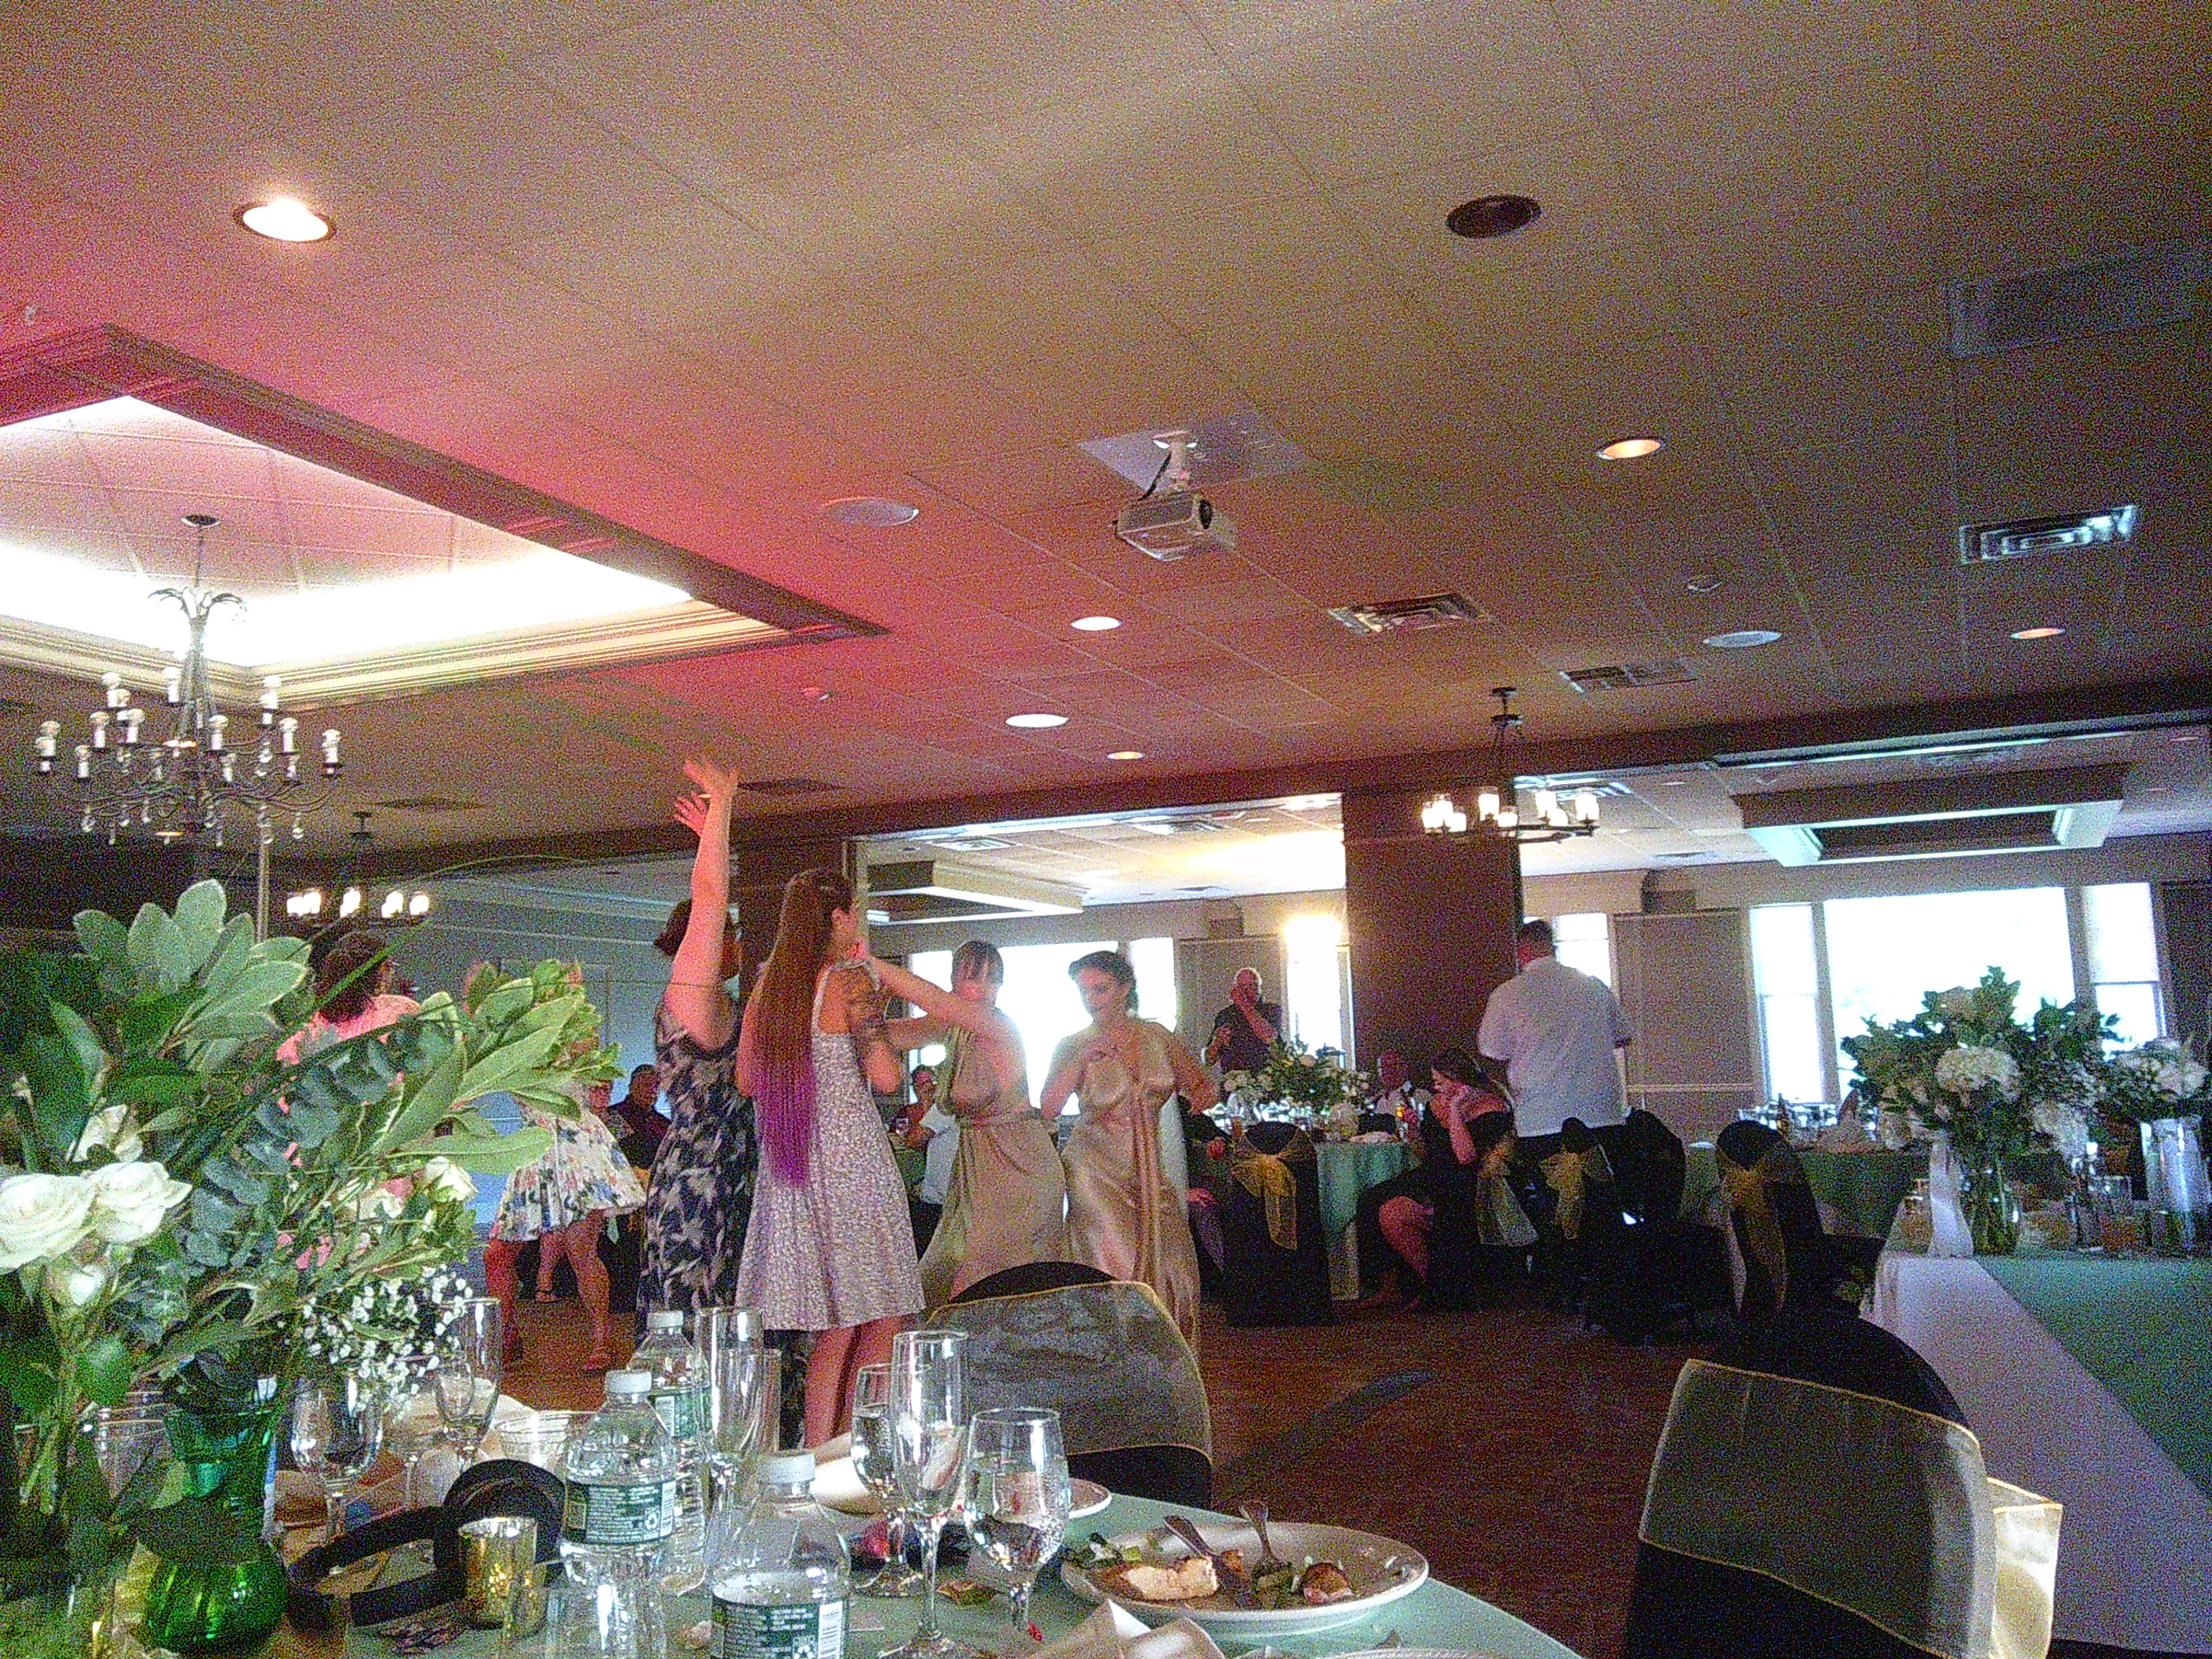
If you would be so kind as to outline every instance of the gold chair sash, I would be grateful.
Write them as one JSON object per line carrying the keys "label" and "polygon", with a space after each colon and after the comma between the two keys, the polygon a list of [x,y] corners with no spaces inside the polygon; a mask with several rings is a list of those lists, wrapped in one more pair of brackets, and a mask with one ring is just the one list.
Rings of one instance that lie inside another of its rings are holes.
{"label": "gold chair sash", "polygon": [[1295,1174],[1283,1156],[1261,1152],[1243,1145],[1230,1160],[1230,1173],[1241,1187],[1263,1202],[1268,1235],[1279,1249],[1296,1250],[1297,1239],[1297,1190]]}
{"label": "gold chair sash", "polygon": [[1613,1176],[1602,1146],[1595,1144],[1581,1153],[1562,1151],[1545,1159],[1540,1168],[1557,1197],[1554,1216],[1562,1235],[1570,1239],[1578,1238],[1589,1182],[1611,1182]]}
{"label": "gold chair sash", "polygon": [[1717,1168],[1734,1208],[1745,1218],[1748,1251],[1765,1271],[1773,1288],[1776,1307],[1785,1305],[1788,1284],[1787,1252],[1769,1191],[1770,1184],[1808,1185],[1801,1162],[1786,1145],[1774,1145],[1749,1169],[1736,1164],[1724,1154],[1717,1154]]}

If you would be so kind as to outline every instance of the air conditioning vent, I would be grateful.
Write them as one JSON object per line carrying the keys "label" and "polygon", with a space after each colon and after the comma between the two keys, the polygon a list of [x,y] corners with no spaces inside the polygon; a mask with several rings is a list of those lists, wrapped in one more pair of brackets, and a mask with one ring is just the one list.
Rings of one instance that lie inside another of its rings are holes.
{"label": "air conditioning vent", "polygon": [[1948,291],[1951,355],[1971,357],[2063,340],[2185,320],[2192,314],[2196,292],[2209,273],[2205,247],[2193,239],[2153,242],[2125,253],[2067,267],[2034,270],[1953,285]]}
{"label": "air conditioning vent", "polygon": [[1621,690],[1692,681],[1697,678],[1690,664],[1683,659],[1675,658],[1621,665],[1605,665],[1562,672],[1562,678],[1577,691]]}
{"label": "air conditioning vent", "polygon": [[2049,516],[1960,527],[1960,562],[1964,564],[2001,561],[2095,547],[2122,545],[2130,542],[2139,515],[2138,507],[2130,504],[2081,514]]}
{"label": "air conditioning vent", "polygon": [[376,802],[379,808],[423,814],[454,814],[487,811],[487,805],[483,802],[434,795],[423,795]]}
{"label": "air conditioning vent", "polygon": [[1425,631],[1463,623],[1491,621],[1489,615],[1455,592],[1395,600],[1333,608],[1328,614],[1349,631],[1365,636],[1396,632]]}
{"label": "air conditioning vent", "polygon": [[773,797],[792,797],[836,792],[842,787],[830,782],[802,776],[794,776],[740,782],[737,787],[750,793]]}

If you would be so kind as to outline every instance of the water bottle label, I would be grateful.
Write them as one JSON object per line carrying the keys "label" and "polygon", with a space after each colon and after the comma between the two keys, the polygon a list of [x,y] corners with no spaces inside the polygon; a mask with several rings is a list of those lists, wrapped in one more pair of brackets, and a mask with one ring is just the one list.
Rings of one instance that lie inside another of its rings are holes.
{"label": "water bottle label", "polygon": [[845,1646],[846,1605],[842,1599],[780,1605],[736,1602],[718,1598],[714,1601],[711,1659],[842,1659]]}
{"label": "water bottle label", "polygon": [[680,1443],[695,1441],[702,1435],[707,1425],[707,1392],[702,1387],[654,1389],[650,1399],[668,1435]]}
{"label": "water bottle label", "polygon": [[567,1485],[562,1525],[563,1535],[568,1540],[587,1546],[613,1546],[660,1543],[675,1531],[678,1482],[674,1481],[598,1485],[572,1480]]}

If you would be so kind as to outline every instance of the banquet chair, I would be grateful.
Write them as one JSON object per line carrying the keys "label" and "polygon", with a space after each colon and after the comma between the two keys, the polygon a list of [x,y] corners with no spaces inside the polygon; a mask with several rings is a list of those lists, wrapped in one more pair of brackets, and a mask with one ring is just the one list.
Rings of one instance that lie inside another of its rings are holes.
{"label": "banquet chair", "polygon": [[1086,1264],[1066,1261],[1041,1261],[1003,1269],[966,1288],[952,1299],[959,1304],[1059,1289],[1072,1285],[1113,1282],[1109,1274]]}
{"label": "banquet chair", "polygon": [[[1247,1129],[1244,1147],[1231,1151],[1229,1179],[1219,1185],[1218,1204],[1224,1257],[1215,1281],[1216,1294],[1232,1327],[1313,1325],[1333,1322],[1325,1234],[1321,1213],[1318,1164],[1311,1139],[1304,1130],[1286,1123],[1255,1123]],[[1275,1198],[1249,1190],[1247,1183],[1282,1182],[1284,1188]]]}
{"label": "banquet chair", "polygon": [[2057,1507],[1987,1478],[1978,1444],[1942,1379],[1904,1342],[1838,1307],[1784,1310],[1682,1369],[1652,1468],[1632,1583],[1623,1659],[1918,1659],[2040,1655],[2047,1649],[2057,1537]]}
{"label": "banquet chair", "polygon": [[1192,1492],[1212,1486],[1210,1413],[1196,1357],[1154,1291],[1142,1284],[1096,1278],[1051,1286],[981,1295],[997,1279],[1023,1284],[1015,1275],[1039,1269],[1031,1278],[1050,1277],[1078,1264],[1041,1263],[993,1276],[933,1313],[927,1325],[968,1334],[963,1361],[967,1410],[976,1412],[1000,1407],[1046,1407],[1060,1412],[1071,1473],[1099,1480],[1115,1492],[1181,1503],[1204,1503]]}
{"label": "banquet chair", "polygon": [[1694,1338],[1700,1311],[1726,1305],[1730,1299],[1724,1243],[1714,1229],[1685,1218],[1680,1212],[1686,1181],[1686,1152],[1680,1138],[1656,1115],[1641,1107],[1632,1111],[1614,1139],[1612,1153],[1624,1223],[1613,1237],[1613,1255],[1595,1269],[1601,1285],[1593,1297],[1599,1322],[1611,1334],[1627,1343],[1643,1342],[1663,1331],[1679,1330],[1685,1338]]}
{"label": "banquet chair", "polygon": [[1835,1304],[1839,1268],[1800,1163],[1784,1139],[1770,1127],[1740,1120],[1724,1127],[1716,1138],[1717,1160],[1731,1200],[1730,1226],[1742,1261],[1743,1279],[1738,1305],[1739,1318],[1748,1322],[1771,1317],[1785,1308],[1822,1308]]}

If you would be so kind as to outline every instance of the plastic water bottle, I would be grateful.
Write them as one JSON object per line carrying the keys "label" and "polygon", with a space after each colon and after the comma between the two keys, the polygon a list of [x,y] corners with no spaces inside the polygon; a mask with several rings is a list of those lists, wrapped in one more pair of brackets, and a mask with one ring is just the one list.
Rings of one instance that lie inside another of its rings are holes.
{"label": "plastic water bottle", "polygon": [[705,1579],[706,1510],[704,1483],[708,1413],[708,1376],[702,1358],[684,1335],[684,1314],[677,1310],[659,1310],[649,1314],[647,1339],[632,1355],[631,1368],[648,1371],[652,1377],[651,1401],[676,1449],[679,1483],[676,1525],[663,1565],[662,1588],[672,1595],[696,1589]]}
{"label": "plastic water bottle", "polygon": [[811,1495],[816,1462],[811,1451],[766,1454],[757,1465],[759,1498],[712,1565],[713,1629],[712,1659],[843,1659],[850,1587],[849,1557],[842,1534]]}
{"label": "plastic water bottle", "polygon": [[678,1482],[678,1455],[649,1399],[653,1378],[644,1370],[625,1370],[607,1374],[605,1403],[567,1446],[560,1472],[566,1486],[561,1552],[569,1581],[594,1589],[599,1624],[608,1634],[608,1650],[631,1659],[665,1659],[666,1640],[659,1583],[666,1547],[675,1527]]}

